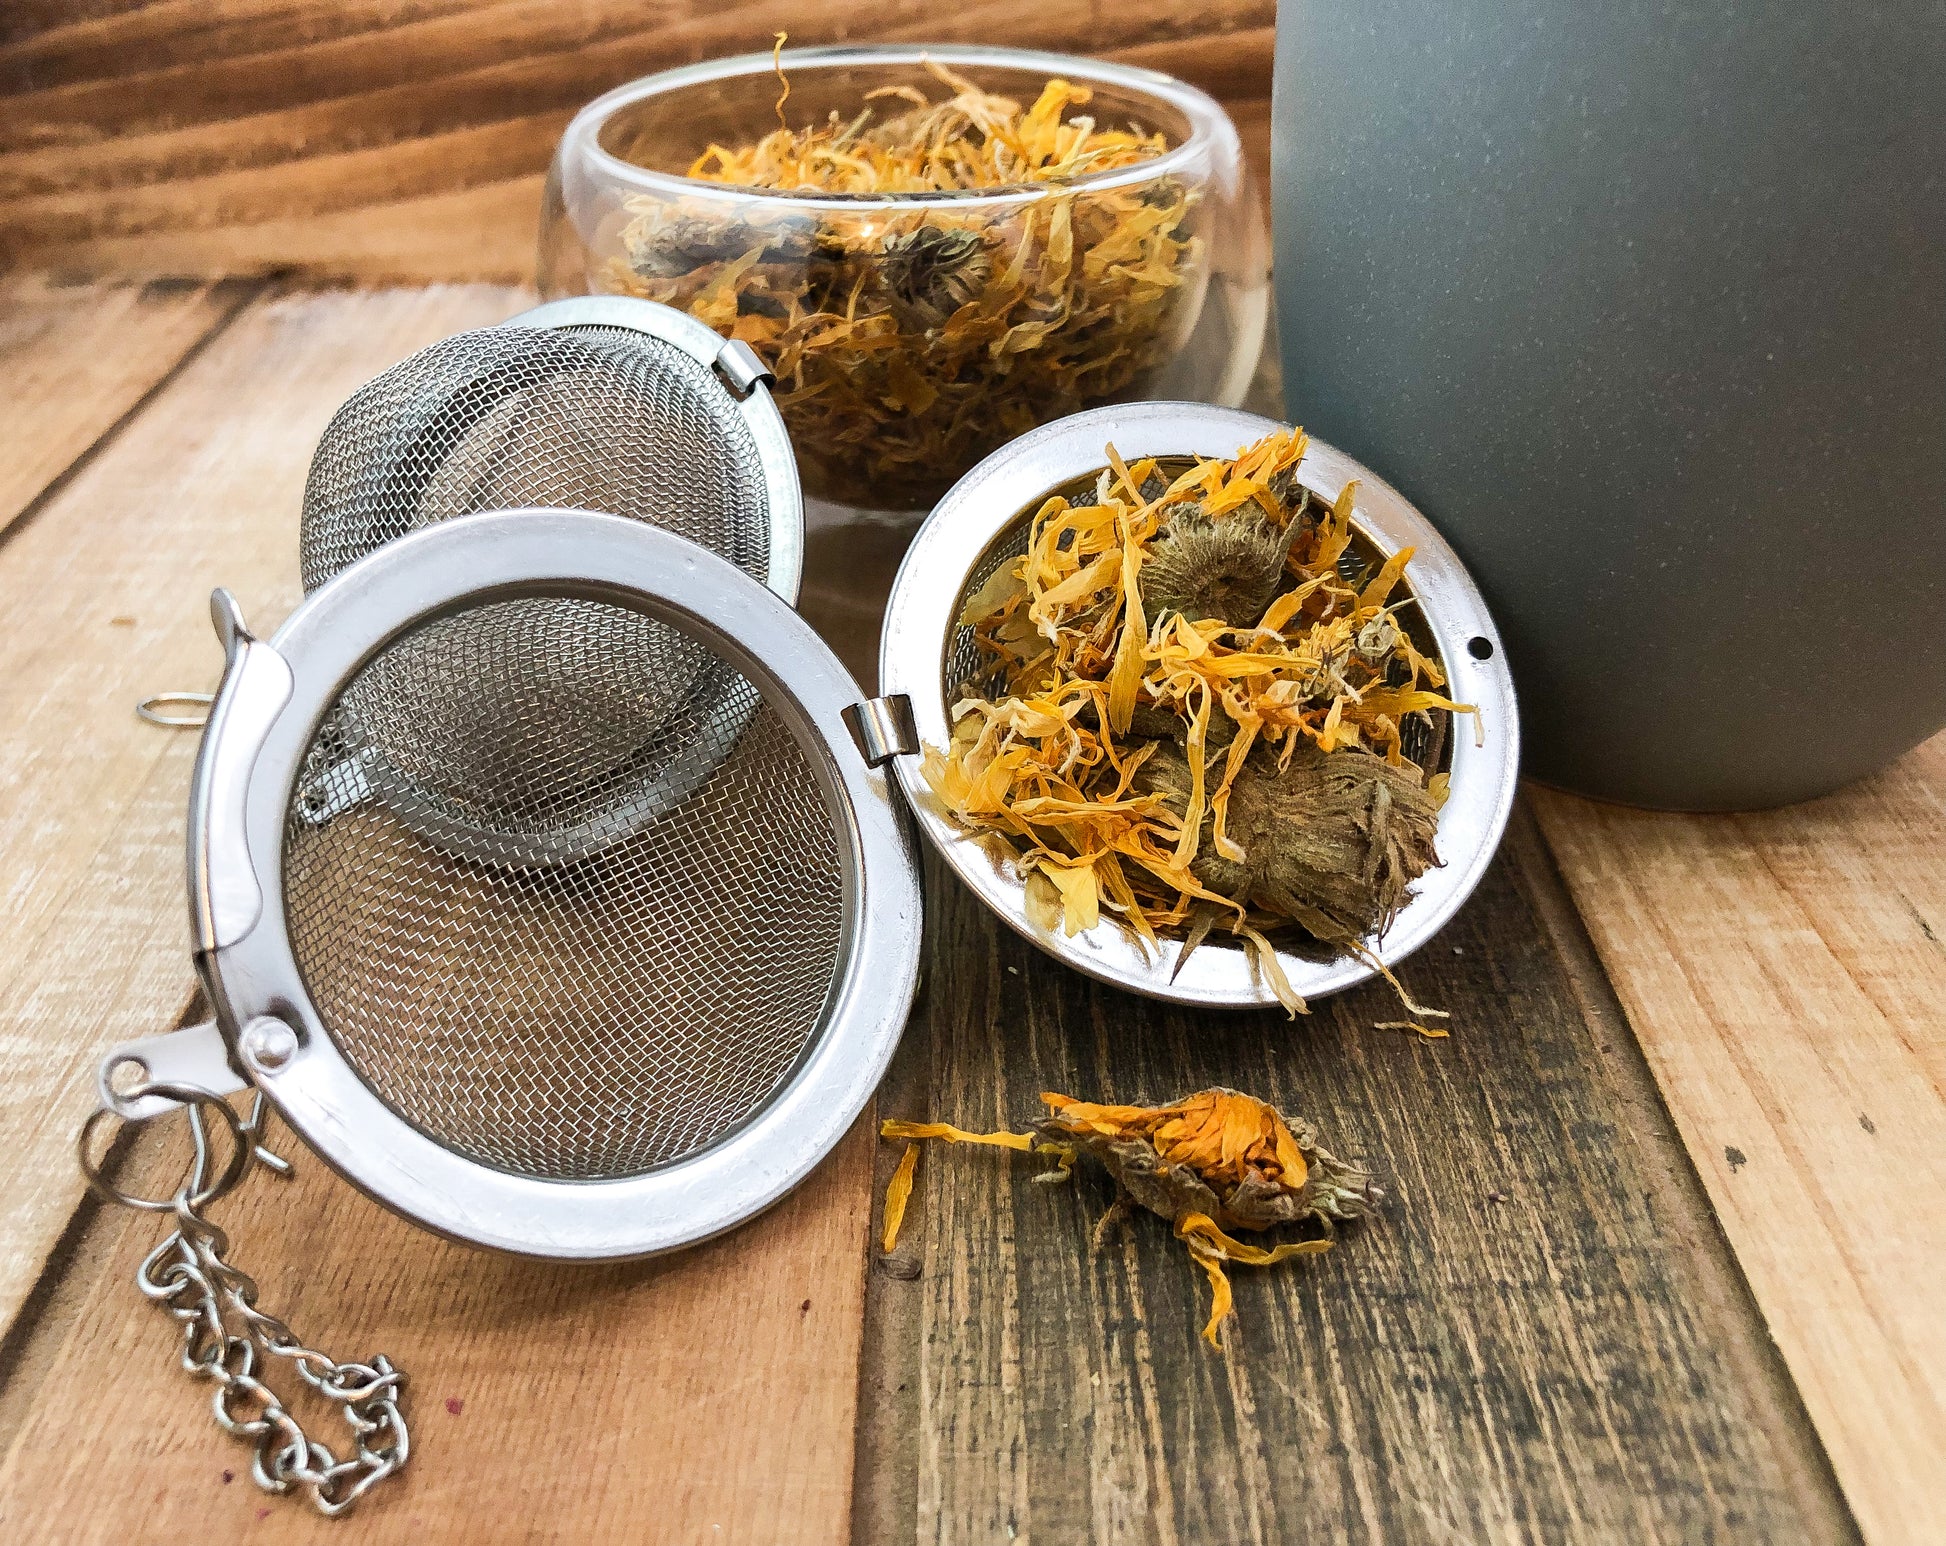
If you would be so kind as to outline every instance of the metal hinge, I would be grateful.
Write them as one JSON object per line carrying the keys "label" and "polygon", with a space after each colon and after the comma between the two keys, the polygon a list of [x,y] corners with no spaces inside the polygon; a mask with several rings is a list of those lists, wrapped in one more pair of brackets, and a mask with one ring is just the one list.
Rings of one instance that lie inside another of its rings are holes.
{"label": "metal hinge", "polygon": [[714,364],[716,369],[737,398],[746,399],[758,383],[774,383],[774,375],[750,346],[739,340],[731,340],[717,354]]}
{"label": "metal hinge", "polygon": [[902,693],[864,700],[843,710],[843,717],[867,763],[875,768],[895,756],[916,754],[920,747],[910,698]]}

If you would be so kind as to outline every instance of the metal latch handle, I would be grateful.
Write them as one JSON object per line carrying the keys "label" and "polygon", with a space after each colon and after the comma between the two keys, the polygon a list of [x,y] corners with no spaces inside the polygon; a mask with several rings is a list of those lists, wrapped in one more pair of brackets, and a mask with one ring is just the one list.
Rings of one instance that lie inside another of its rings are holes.
{"label": "metal latch handle", "polygon": [[142,1086],[154,1085],[197,1088],[214,1096],[225,1096],[249,1087],[230,1061],[228,1049],[214,1019],[175,1031],[121,1044],[104,1056],[98,1068],[97,1083],[100,1107],[130,1121],[145,1121],[178,1108],[183,1102],[157,1092],[129,1096],[117,1087],[127,1068],[139,1073]]}

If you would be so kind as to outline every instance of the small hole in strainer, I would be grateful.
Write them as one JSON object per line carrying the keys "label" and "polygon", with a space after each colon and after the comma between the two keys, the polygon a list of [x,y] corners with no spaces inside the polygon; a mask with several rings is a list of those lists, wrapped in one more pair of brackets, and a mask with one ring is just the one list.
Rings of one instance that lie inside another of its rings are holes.
{"label": "small hole in strainer", "polygon": [[1484,661],[1492,658],[1494,651],[1493,643],[1484,636],[1475,636],[1468,641],[1468,652],[1475,660]]}

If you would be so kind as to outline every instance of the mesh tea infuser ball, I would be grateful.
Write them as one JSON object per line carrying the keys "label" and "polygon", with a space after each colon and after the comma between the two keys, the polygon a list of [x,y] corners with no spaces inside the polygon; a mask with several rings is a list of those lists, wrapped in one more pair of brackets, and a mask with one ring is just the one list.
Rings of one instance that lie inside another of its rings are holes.
{"label": "mesh tea infuser ball", "polygon": [[[1187,961],[1174,941],[1148,953],[1107,925],[1072,938],[1029,917],[1021,875],[933,803],[916,766],[923,743],[944,745],[969,643],[957,619],[1050,492],[1099,471],[1111,441],[1126,457],[1229,456],[1276,425],[1201,404],[1149,404],[1101,410],[1039,430],[993,456],[951,492],[916,540],[892,590],[881,651],[885,696],[865,700],[833,654],[784,600],[725,559],[656,526],[596,512],[526,509],[455,516],[380,545],[313,591],[271,641],[253,639],[221,592],[215,608],[229,663],[199,754],[190,808],[190,895],[197,964],[216,1013],[211,1024],[117,1048],[103,1063],[97,1121],[219,1106],[240,1159],[195,1168],[161,1256],[189,1266],[149,1291],[176,1304],[231,1274],[199,1213],[245,1170],[259,1132],[218,1098],[251,1086],[335,1169],[383,1203],[437,1233],[509,1252],[573,1260],[624,1257],[676,1248],[736,1226],[799,1183],[856,1119],[889,1061],[918,980],[920,878],[907,816],[1005,922],[1065,962],[1131,991],[1211,1007],[1277,1002],[1251,957],[1212,940]],[[1479,594],[1437,534],[1398,496],[1343,455],[1313,443],[1296,476],[1328,501],[1358,478],[1357,532],[1382,557],[1415,544],[1411,591],[1456,697],[1478,706],[1477,725],[1424,752],[1450,776],[1434,869],[1364,959],[1279,957],[1299,993],[1328,994],[1407,954],[1450,917],[1483,873],[1511,807],[1518,739],[1512,690]],[[585,746],[654,744],[693,751],[691,778],[575,856],[534,859],[520,834],[573,829],[588,805]],[[401,748],[461,747],[460,760],[419,776],[467,800],[469,827],[457,835],[418,797],[310,801],[319,766],[342,767],[363,716],[392,725]],[[614,659],[588,616],[675,634],[722,687],[695,707],[628,690],[635,664]],[[403,1460],[395,1403],[397,1372],[375,1364],[340,1367],[333,1387],[360,1442],[355,1484],[365,1487]],[[449,718],[478,694],[506,743],[523,748],[520,778],[500,780],[497,748],[449,740]],[[275,1432],[257,1441],[325,1507],[349,1502],[311,1452]],[[505,693],[503,684],[545,681],[556,660],[574,663],[583,691]]]}
{"label": "mesh tea infuser ball", "polygon": [[[376,1199],[438,1234],[505,1251],[558,1259],[634,1257],[693,1243],[748,1219],[803,1180],[850,1126],[876,1086],[903,1026],[919,964],[919,871],[889,782],[846,728],[860,696],[842,667],[786,602],[724,559],[657,527],[603,513],[530,509],[459,516],[383,544],[308,595],[271,641],[254,639],[224,592],[213,603],[228,662],[198,756],[189,805],[189,889],[196,964],[216,1015],[212,1023],[118,1048],[103,1065],[100,1112],[140,1120],[184,1104],[227,1125],[233,1150],[218,1172],[204,1154],[179,1200],[126,1198],[100,1178],[83,1134],[83,1164],[109,1196],[171,1209],[177,1224],[142,1279],[189,1327],[240,1326],[211,1360],[196,1340],[185,1357],[232,1398],[290,1336],[250,1319],[255,1288],[221,1257],[226,1242],[202,1212],[244,1172],[259,1135],[220,1098],[253,1084],[309,1146]],[[376,795],[320,807],[308,798],[318,766],[345,760],[350,717],[378,712],[427,757],[444,744],[453,703],[477,692],[526,759],[517,782],[472,784],[478,765],[442,773],[466,794],[475,829],[457,842],[421,808]],[[356,1457],[338,1462],[299,1429],[258,1429],[259,1479],[303,1487],[330,1513],[404,1462],[397,1370],[306,1355],[299,1372],[324,1382],[356,1438]],[[476,833],[558,832],[586,810],[585,746],[653,742],[693,752],[689,783],[579,859],[483,856]],[[707,663],[721,700],[688,707],[629,691],[634,663],[616,657],[589,617],[673,633]],[[544,677],[556,661],[573,662],[589,685],[573,696],[501,692]],[[456,625],[507,674],[480,681],[477,653],[444,647]]]}

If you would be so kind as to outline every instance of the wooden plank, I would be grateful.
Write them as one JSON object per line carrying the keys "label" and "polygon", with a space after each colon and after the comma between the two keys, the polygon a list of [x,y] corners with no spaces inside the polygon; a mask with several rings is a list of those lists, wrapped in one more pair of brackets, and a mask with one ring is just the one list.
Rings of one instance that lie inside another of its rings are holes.
{"label": "wooden plank", "polygon": [[[300,1501],[268,1497],[249,1481],[249,1449],[213,1425],[208,1387],[185,1376],[176,1361],[174,1324],[137,1295],[130,1274],[162,1232],[157,1218],[102,1209],[66,1269],[69,1288],[22,1357],[0,1409],[0,1430],[13,1429],[0,1462],[0,1532],[15,1541],[190,1543],[231,1540],[420,1546],[479,1541],[718,1541],[836,1546],[847,1539],[870,1135],[864,1122],[823,1168],[773,1211],[734,1235],[659,1261],[604,1268],[518,1261],[442,1242],[394,1218],[298,1151],[299,1177],[288,1185],[260,1172],[216,1213],[235,1238],[234,1259],[261,1282],[263,1302],[314,1344],[344,1359],[385,1352],[407,1371],[413,1459],[342,1524],[322,1519]],[[133,1167],[139,1185],[166,1190],[180,1157],[158,1144]],[[316,1436],[343,1452],[339,1419],[309,1399],[294,1408]]]}
{"label": "wooden plank", "polygon": [[6,425],[8,454],[0,464],[0,533],[33,504],[71,465],[119,423],[248,297],[246,289],[166,282],[112,286],[72,285],[30,277],[0,287],[0,422]]}
{"label": "wooden plank", "polygon": [[292,6],[281,0],[230,0],[213,19],[200,0],[137,0],[99,16],[61,6],[23,6],[0,27],[0,264],[64,267],[86,273],[252,274],[283,270],[333,278],[529,278],[542,171],[563,126],[578,106],[620,82],[680,63],[767,47],[779,28],[803,44],[841,40],[989,42],[1126,58],[1207,85],[1235,112],[1260,175],[1267,162],[1273,0],[1221,0],[1188,12],[1161,0],[1079,8],[979,0],[952,9],[846,0],[815,8],[772,0],[713,5],[594,0],[571,6],[480,0],[348,0],[332,7]]}
{"label": "wooden plank", "polygon": [[1918,748],[1879,776],[1825,799],[1782,811],[1722,818],[1639,812],[1543,793],[1535,799],[1545,830],[1704,1182],[1866,1535],[1874,1543],[1936,1541],[1946,1503],[1946,1098],[1946,782],[1946,736]]}
{"label": "wooden plank", "polygon": [[1375,1165],[1389,1192],[1379,1214],[1326,1256],[1235,1276],[1238,1309],[1220,1356],[1198,1341],[1208,1289],[1163,1225],[1141,1217],[1090,1257],[1089,1234],[1112,1194],[1098,1173],[1061,1187],[1031,1185],[1031,1164],[983,1150],[929,1149],[897,1260],[875,1271],[865,1389],[886,1403],[882,1419],[867,1406],[854,1539],[861,1542],[1578,1541],[1838,1542],[1854,1535],[1824,1462],[1525,816],[1475,899],[1405,972],[1415,990],[1454,1011],[1453,1037],[1435,1044],[1372,1028],[1398,1011],[1383,986],[1341,995],[1295,1025],[1276,1014],[1192,1014],[1142,1003],[1057,968],[937,877],[929,893],[929,991],[883,1109],[983,1128],[1029,1121],[1045,1088],[1116,1102],[1164,1099],[1215,1082],[1251,1089],[1317,1121],[1328,1145]]}
{"label": "wooden plank", "polygon": [[443,332],[500,319],[520,306],[522,292],[478,287],[365,298],[341,293],[255,304],[0,547],[0,603],[10,623],[0,643],[0,711],[9,727],[10,754],[0,769],[0,861],[6,924],[0,959],[0,1043],[10,1075],[0,1088],[0,1146],[12,1172],[0,1210],[0,1327],[11,1321],[72,1212],[80,1190],[69,1147],[98,1055],[109,1044],[163,1028],[186,1002],[192,983],[187,953],[180,836],[195,738],[138,721],[132,706],[151,690],[208,687],[222,664],[207,618],[208,590],[224,582],[259,623],[272,624],[297,598],[296,520],[310,452],[328,416],[359,382]]}

